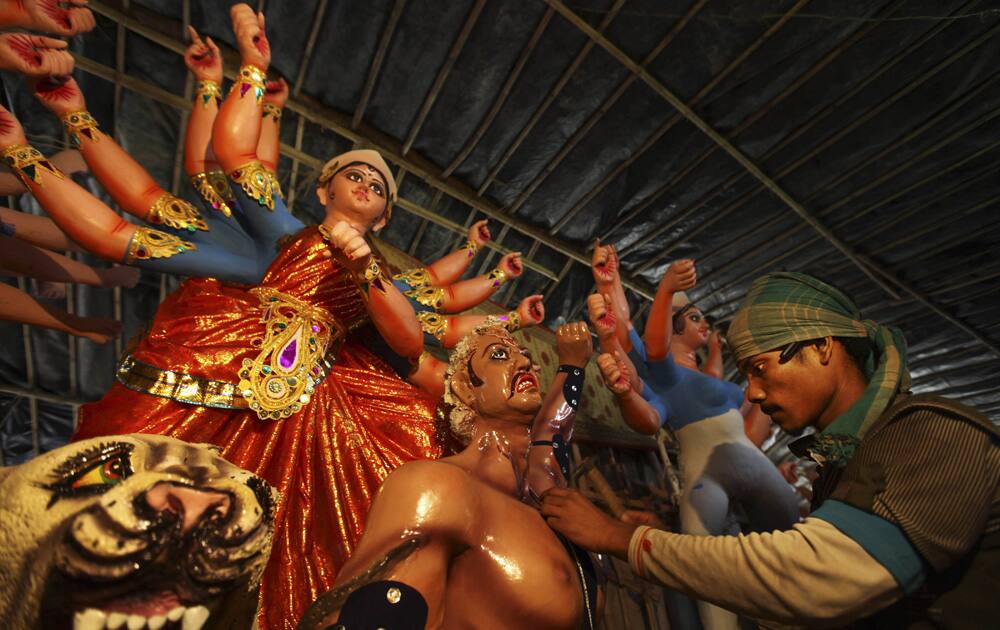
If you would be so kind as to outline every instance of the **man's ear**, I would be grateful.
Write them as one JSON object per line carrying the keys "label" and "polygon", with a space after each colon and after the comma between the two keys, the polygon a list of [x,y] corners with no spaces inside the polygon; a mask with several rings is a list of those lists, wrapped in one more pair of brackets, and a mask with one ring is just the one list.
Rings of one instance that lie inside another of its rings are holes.
{"label": "man's ear", "polygon": [[317,186],[316,190],[316,194],[321,204],[325,207],[328,201],[328,193],[327,186],[323,185],[324,186]]}
{"label": "man's ear", "polygon": [[825,366],[829,364],[833,355],[835,343],[833,337],[827,336],[817,341],[815,345],[818,358],[821,364]]}
{"label": "man's ear", "polygon": [[453,394],[459,401],[467,406],[472,407],[474,400],[473,389],[469,377],[468,372],[464,370],[456,371],[452,376],[451,385],[451,390]]}

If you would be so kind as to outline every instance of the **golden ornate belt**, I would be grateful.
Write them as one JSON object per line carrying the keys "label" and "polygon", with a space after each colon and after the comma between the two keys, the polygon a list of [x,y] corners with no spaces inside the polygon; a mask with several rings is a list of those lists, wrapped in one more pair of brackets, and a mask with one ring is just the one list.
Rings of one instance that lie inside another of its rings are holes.
{"label": "golden ornate belt", "polygon": [[240,371],[239,391],[261,419],[280,419],[298,411],[302,405],[308,403],[316,385],[325,375],[320,364],[330,345],[343,339],[344,331],[343,326],[325,310],[315,307],[269,287],[257,287],[249,291],[259,298],[262,312],[261,321],[265,327],[265,336],[259,346],[260,350],[254,359],[244,359]]}
{"label": "golden ornate belt", "polygon": [[261,419],[280,419],[299,411],[331,368],[344,333],[344,327],[326,311],[271,288],[257,287],[249,290],[260,299],[261,322],[264,326],[264,337],[250,342],[259,351],[254,359],[244,359],[240,368],[238,384],[212,380],[155,367],[127,355],[120,364],[117,373],[118,381],[130,389],[172,399],[189,404],[228,409],[253,409]]}
{"label": "golden ornate belt", "polygon": [[207,379],[169,370],[158,368],[127,355],[119,363],[116,374],[118,381],[128,389],[175,400],[183,403],[208,407],[231,409],[246,409],[248,405],[235,384]]}

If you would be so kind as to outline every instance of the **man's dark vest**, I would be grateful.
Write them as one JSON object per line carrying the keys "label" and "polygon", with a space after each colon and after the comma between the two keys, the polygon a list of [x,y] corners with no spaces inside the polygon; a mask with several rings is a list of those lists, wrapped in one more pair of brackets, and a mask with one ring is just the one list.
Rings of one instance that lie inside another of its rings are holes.
{"label": "man's dark vest", "polygon": [[[984,534],[976,546],[961,560],[943,572],[936,572],[928,565],[928,577],[920,590],[886,609],[853,624],[851,628],[975,628],[1000,627],[1000,531]],[[833,471],[836,478],[817,485],[823,489],[813,499],[813,510],[827,499],[842,501],[869,513],[873,512],[875,496],[885,487],[880,473],[881,467],[891,466],[892,462],[880,461],[873,466],[864,466],[863,457],[857,456],[847,467]],[[993,435],[996,443],[1000,443],[1000,430],[981,414],[959,403],[935,396],[923,395],[898,397],[872,426],[865,438],[878,434],[879,429],[915,411],[928,412],[969,422]],[[990,522],[995,523],[1000,517],[996,512],[997,501],[994,496],[994,513],[990,513]],[[968,470],[966,474],[975,475],[980,471]]]}

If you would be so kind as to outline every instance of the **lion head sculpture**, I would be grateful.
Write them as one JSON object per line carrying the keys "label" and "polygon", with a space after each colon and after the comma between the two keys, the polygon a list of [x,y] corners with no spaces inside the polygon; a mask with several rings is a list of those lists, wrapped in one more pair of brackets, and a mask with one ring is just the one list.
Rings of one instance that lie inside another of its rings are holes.
{"label": "lion head sculpture", "polygon": [[219,457],[211,447],[186,443],[169,437],[136,434],[80,441],[44,454],[22,465],[0,469],[0,628],[73,628],[79,630],[142,628],[196,630],[206,626],[233,625],[233,618],[242,618],[237,627],[249,627],[256,602],[255,590],[269,556],[276,492],[261,479]]}

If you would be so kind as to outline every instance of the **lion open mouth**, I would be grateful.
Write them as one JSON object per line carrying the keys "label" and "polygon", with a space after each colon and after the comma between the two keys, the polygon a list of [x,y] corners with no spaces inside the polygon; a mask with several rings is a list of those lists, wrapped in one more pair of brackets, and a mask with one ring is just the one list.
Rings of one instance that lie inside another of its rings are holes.
{"label": "lion open mouth", "polygon": [[[207,607],[200,605],[188,607],[180,605],[176,593],[164,592],[152,596],[144,601],[128,601],[110,602],[108,609],[89,608],[74,615],[73,624],[74,630],[126,629],[131,630],[147,629],[154,630],[200,630],[209,618],[210,612]],[[120,605],[123,609],[115,610]]]}
{"label": "lion open mouth", "polygon": [[[74,521],[57,553],[57,570],[50,578],[47,603],[54,608],[71,612],[73,630],[164,630],[200,630],[231,594],[244,588],[262,568],[270,542],[269,507],[262,511],[259,502],[251,501],[246,507],[229,513],[208,512],[190,529],[185,528],[181,514],[171,511],[157,512],[149,509],[145,493],[133,502],[134,522],[114,520],[104,509],[94,508],[80,514]],[[69,619],[65,618],[51,627],[69,627]],[[246,518],[252,510],[256,507],[257,517]]]}

